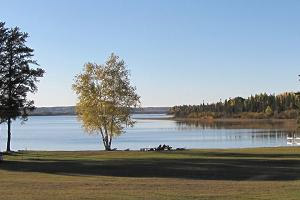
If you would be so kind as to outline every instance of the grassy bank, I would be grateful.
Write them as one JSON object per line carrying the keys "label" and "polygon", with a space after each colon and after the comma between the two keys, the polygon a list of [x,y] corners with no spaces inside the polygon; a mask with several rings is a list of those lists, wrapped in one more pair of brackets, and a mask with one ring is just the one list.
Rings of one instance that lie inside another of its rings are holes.
{"label": "grassy bank", "polygon": [[219,199],[300,199],[300,148],[288,147],[286,148],[266,148],[244,149],[214,150],[192,150],[172,152],[105,152],[101,151],[73,152],[23,152],[4,156],[5,161],[0,164],[1,185],[0,189],[1,199],[85,199]]}

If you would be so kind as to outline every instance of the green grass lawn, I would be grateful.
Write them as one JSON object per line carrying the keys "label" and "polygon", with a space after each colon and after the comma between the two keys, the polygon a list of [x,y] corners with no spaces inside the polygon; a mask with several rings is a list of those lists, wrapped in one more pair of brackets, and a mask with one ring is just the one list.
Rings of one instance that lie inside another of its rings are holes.
{"label": "green grass lawn", "polygon": [[300,148],[266,148],[244,149],[212,150],[192,150],[172,152],[118,152],[91,151],[79,152],[22,152],[4,156],[4,160],[0,165],[0,199],[8,200],[13,199],[109,199],[185,199],[270,199],[300,199]]}

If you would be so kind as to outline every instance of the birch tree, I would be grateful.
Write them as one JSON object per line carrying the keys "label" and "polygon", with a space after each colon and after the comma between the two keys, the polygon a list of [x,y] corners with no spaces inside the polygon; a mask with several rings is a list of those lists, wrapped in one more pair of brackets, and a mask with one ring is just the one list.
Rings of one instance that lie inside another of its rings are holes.
{"label": "birch tree", "polygon": [[119,59],[115,54],[111,54],[105,64],[101,65],[90,63],[85,64],[83,72],[75,77],[75,83],[71,86],[78,96],[78,101],[76,104],[76,112],[80,121],[82,121],[83,127],[88,134],[100,134],[105,150],[111,150],[112,139],[120,134],[124,133],[124,126],[133,126],[134,122],[131,117],[130,113],[132,108],[139,106],[140,100],[139,102],[140,97],[136,93],[136,88],[130,84],[130,75],[127,69],[124,61]]}

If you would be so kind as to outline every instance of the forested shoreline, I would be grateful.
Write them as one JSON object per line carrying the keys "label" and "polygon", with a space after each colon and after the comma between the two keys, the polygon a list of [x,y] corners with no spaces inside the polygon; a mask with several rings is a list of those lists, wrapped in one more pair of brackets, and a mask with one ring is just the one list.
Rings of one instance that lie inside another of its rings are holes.
{"label": "forested shoreline", "polygon": [[299,116],[300,99],[295,92],[287,92],[279,95],[265,93],[253,95],[247,98],[238,97],[226,99],[226,100],[215,103],[204,103],[197,105],[183,105],[175,106],[169,109],[169,114],[173,114],[175,118],[202,119],[234,118],[257,119],[267,119],[271,118],[280,119],[295,119]]}

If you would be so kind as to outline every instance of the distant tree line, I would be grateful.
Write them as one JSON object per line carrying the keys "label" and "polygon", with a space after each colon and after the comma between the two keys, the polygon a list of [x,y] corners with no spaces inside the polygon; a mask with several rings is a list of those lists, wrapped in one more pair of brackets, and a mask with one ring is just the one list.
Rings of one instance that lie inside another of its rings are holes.
{"label": "distant tree line", "polygon": [[217,118],[226,117],[249,118],[271,118],[269,117],[278,118],[297,118],[298,114],[298,110],[300,105],[300,100],[299,96],[294,93],[291,92],[278,95],[271,94],[269,95],[265,93],[253,95],[247,98],[237,97],[232,99],[230,98],[216,103],[195,105],[187,105],[175,106],[169,109],[169,113],[179,118]]}

